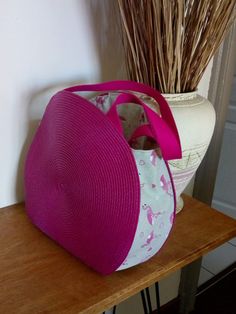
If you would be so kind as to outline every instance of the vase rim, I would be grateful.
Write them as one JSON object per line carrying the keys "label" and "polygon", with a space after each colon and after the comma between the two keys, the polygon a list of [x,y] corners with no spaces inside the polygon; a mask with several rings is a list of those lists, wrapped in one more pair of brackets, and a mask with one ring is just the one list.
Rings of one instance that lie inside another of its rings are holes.
{"label": "vase rim", "polygon": [[195,90],[190,92],[176,93],[162,93],[162,96],[166,99],[170,101],[188,100],[194,99],[196,98],[198,94],[198,90]]}
{"label": "vase rim", "polygon": [[162,95],[170,97],[182,96],[186,95],[187,96],[196,95],[198,93],[198,89],[196,89],[196,90],[188,92],[171,93],[161,93]]}

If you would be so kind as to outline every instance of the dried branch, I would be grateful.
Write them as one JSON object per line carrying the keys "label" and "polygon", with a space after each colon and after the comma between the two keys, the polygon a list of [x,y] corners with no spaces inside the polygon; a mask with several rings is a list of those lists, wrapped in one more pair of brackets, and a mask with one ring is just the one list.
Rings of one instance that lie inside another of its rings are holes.
{"label": "dried branch", "polygon": [[126,57],[127,69],[130,79],[146,83],[158,89],[164,93],[175,93],[192,91],[196,89],[201,78],[209,62],[224,38],[235,18],[236,0],[117,0],[122,24],[123,41]]}

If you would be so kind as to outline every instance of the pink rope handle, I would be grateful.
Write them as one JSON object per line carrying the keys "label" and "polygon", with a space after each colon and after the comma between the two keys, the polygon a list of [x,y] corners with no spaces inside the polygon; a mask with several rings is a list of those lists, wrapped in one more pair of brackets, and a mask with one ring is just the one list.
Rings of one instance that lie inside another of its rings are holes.
{"label": "pink rope handle", "polygon": [[144,124],[142,125],[141,125],[135,129],[135,130],[131,136],[129,140],[129,143],[133,143],[131,142],[137,138],[144,136],[151,138],[155,140],[156,140],[154,135],[153,134],[149,125],[150,124]]}
{"label": "pink rope handle", "polygon": [[[166,101],[162,95],[157,91],[151,87],[144,84],[131,81],[124,81],[113,81],[95,84],[80,85],[67,88],[65,90],[70,92],[91,91],[117,91],[119,90],[134,91],[145,94],[153,98],[159,105],[161,113],[161,117],[154,113],[150,108],[146,107],[153,112],[153,115],[149,115],[148,119],[150,124],[152,125],[153,131],[155,130],[154,136],[158,139],[158,142],[162,150],[163,157],[167,160],[172,159],[181,158],[182,155],[180,141],[176,125],[174,120],[170,109]],[[159,133],[157,135],[156,131]]]}
{"label": "pink rope handle", "polygon": [[122,104],[129,103],[137,104],[143,107],[148,120],[151,133],[156,141],[159,145],[161,149],[163,158],[167,160],[175,158],[178,152],[178,146],[175,135],[164,119],[163,119],[155,112],[151,109],[143,102],[139,98],[132,94],[128,93],[121,93],[116,99],[107,113],[107,115],[111,121],[115,124],[116,127],[122,134],[123,132],[121,124],[120,119],[117,112],[117,106]]}

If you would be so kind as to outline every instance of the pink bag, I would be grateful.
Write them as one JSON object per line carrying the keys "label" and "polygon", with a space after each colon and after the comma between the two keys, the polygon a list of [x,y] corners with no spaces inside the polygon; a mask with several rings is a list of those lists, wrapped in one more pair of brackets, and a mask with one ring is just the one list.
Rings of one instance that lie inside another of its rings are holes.
{"label": "pink bag", "polygon": [[[52,97],[46,109],[39,127],[28,152],[25,168],[26,209],[31,221],[46,234],[86,264],[102,274],[106,274],[136,265],[147,260],[159,251],[169,235],[175,215],[175,193],[171,176],[166,160],[180,158],[181,154],[180,142],[175,123],[168,105],[160,93],[146,85],[129,81],[115,81],[100,84],[75,86],[61,91]],[[151,97],[159,104],[161,115],[158,114],[131,92],[137,92]],[[143,136],[150,137],[159,145],[163,158],[158,155],[156,148],[143,150],[143,142],[137,139]],[[90,101],[74,93],[84,91],[113,91],[97,96]],[[130,121],[128,113],[136,111],[142,119],[135,121]],[[136,149],[131,147],[136,140]]]}

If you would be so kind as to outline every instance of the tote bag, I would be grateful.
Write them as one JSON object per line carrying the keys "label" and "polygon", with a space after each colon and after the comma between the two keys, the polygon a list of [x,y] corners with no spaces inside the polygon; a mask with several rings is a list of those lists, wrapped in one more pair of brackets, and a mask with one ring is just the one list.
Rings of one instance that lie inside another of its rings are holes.
{"label": "tote bag", "polygon": [[[175,193],[172,179],[166,160],[181,158],[180,141],[175,123],[167,103],[160,93],[146,85],[129,81],[115,81],[98,84],[74,86],[61,91],[54,95],[49,103],[27,154],[25,169],[26,210],[33,223],[47,235],[86,264],[102,274],[107,274],[133,266],[146,261],[159,251],[170,233],[175,215]],[[160,114],[156,112],[135,95],[137,92],[151,97],[159,104]],[[137,111],[142,118],[137,121],[129,121],[129,115],[125,117],[125,104]],[[100,91],[103,93],[90,100],[76,93],[85,91]],[[143,143],[139,138],[150,138],[156,143],[156,147],[147,150],[142,147]],[[133,127],[132,132],[128,132],[131,124]],[[125,133],[131,134],[128,138]]]}

